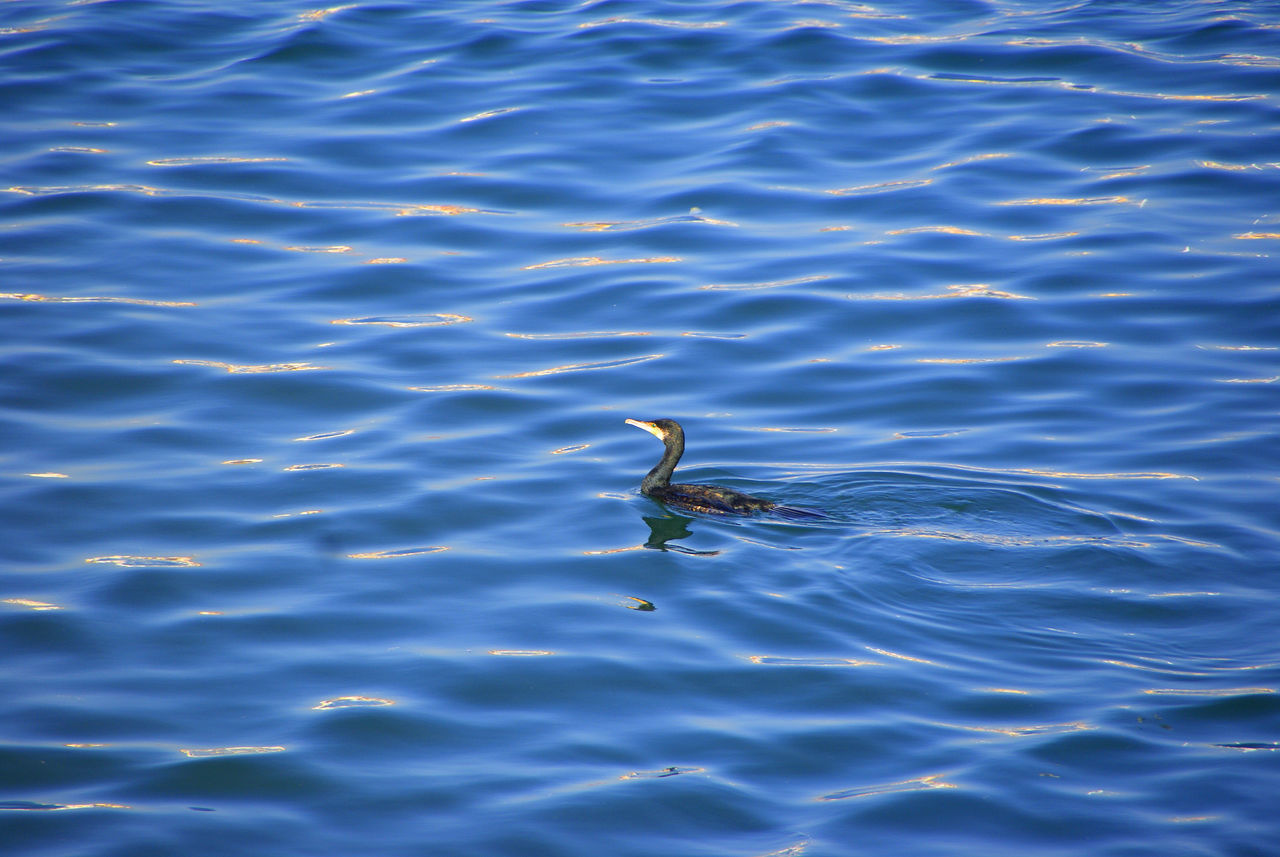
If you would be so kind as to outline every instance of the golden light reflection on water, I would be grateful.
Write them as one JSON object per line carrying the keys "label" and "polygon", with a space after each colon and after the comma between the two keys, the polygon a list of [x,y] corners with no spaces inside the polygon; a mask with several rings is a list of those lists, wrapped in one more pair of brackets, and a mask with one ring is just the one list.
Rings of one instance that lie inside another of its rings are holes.
{"label": "golden light reflection on water", "polygon": [[1203,677],[1222,673],[1247,672],[1274,668],[1276,664],[1271,663],[1236,665],[1220,663],[1211,663],[1204,669],[1194,670],[1174,667],[1171,661],[1163,660],[1153,660],[1149,663],[1142,663],[1126,661],[1117,659],[1101,659],[1102,663],[1143,671],[1177,675]]}
{"label": "golden light reflection on water", "polygon": [[931,168],[931,170],[940,170],[986,160],[1006,158],[1011,157],[1012,153],[1000,152],[993,152],[973,155],[937,165]]}
{"label": "golden light reflection on water", "polygon": [[639,544],[620,548],[585,550],[581,553],[586,556],[600,556],[642,551],[647,549],[644,545]]}
{"label": "golden light reflection on water", "polygon": [[306,253],[331,254],[348,254],[353,252],[353,247],[346,245],[331,245],[327,246],[285,246],[280,249],[288,251]]}
{"label": "golden light reflection on water", "polygon": [[550,454],[557,455],[572,453],[584,450],[590,447],[590,444],[580,444],[563,447],[557,449],[551,450]]}
{"label": "golden light reflection on water", "polygon": [[[221,192],[207,194],[208,198],[223,199],[259,205],[263,204],[285,206],[291,208],[305,208],[386,212],[396,216],[484,214],[500,214],[504,212],[449,204],[406,203],[363,201],[290,200],[240,193]],[[36,196],[104,192],[132,193],[155,197],[190,196],[192,191],[184,189],[172,189],[136,184],[121,183],[71,186],[12,186],[0,188],[0,192],[9,192],[29,196]],[[259,244],[266,246],[267,242],[256,239],[232,239],[234,243]],[[308,248],[282,248],[305,251]]]}
{"label": "golden light reflection on water", "polygon": [[[825,21],[818,19],[803,19],[791,22],[782,28],[783,31],[797,29],[807,29],[817,27],[834,29],[843,26],[837,22]],[[857,17],[851,14],[850,17]]]}
{"label": "golden light reflection on water", "polygon": [[224,156],[209,156],[207,157],[181,157],[154,159],[144,162],[150,166],[170,167],[175,166],[228,165],[262,163],[271,162],[284,162],[290,159],[283,157],[246,157]]}
{"label": "golden light reflection on water", "polygon": [[834,189],[827,189],[822,192],[832,195],[840,196],[851,195],[868,195],[922,187],[932,184],[934,179],[907,179]]}
{"label": "golden light reflection on water", "polygon": [[352,435],[356,431],[352,429],[341,430],[294,438],[292,440],[295,442],[304,442],[329,439]]}
{"label": "golden light reflection on water", "polygon": [[[1012,86],[1048,86],[1104,95],[1177,101],[1235,102],[1267,99],[1266,94],[1184,94],[1115,90],[1056,77],[1003,78],[988,76],[941,75],[929,73],[909,75],[916,78],[933,82],[954,82],[973,85]],[[1163,59],[1160,55],[1146,50],[1138,44],[1109,42],[1101,46],[1086,39],[1072,39],[1058,40],[1033,37],[1009,39],[1005,44],[1016,47],[1042,47],[1087,45],[1137,56],[1147,59]],[[937,36],[909,34],[890,36],[866,36],[867,40],[891,44],[933,44],[969,40],[974,34],[959,33]],[[1228,65],[1275,65],[1275,57],[1256,57],[1242,53],[1218,60]],[[876,69],[873,73],[906,74],[896,69]]]}
{"label": "golden light reflection on water", "polygon": [[1151,170],[1152,166],[1148,164],[1133,167],[1121,168],[1108,168],[1106,172],[1098,177],[1102,180],[1108,180],[1131,177],[1146,173]]}
{"label": "golden light reflection on water", "polygon": [[610,338],[651,336],[653,332],[645,331],[580,331],[578,332],[550,333],[531,334],[508,332],[503,335],[513,338],[532,340],[565,340],[591,338]]}
{"label": "golden light reflection on water", "polygon": [[525,109],[520,107],[505,107],[484,111],[458,119],[458,123],[466,123],[483,120]]}
{"label": "golden light reflection on water", "polygon": [[[916,528],[876,530],[867,534],[893,538],[914,538],[1016,547],[1056,548],[1066,546],[1103,546],[1115,548],[1147,549],[1156,547],[1166,542],[1186,543],[1186,540],[1166,535],[1154,534],[1141,538],[1130,536],[1088,536],[1063,534],[1044,536],[1010,535],[964,531],[927,530]],[[1018,586],[1039,587],[1037,583],[990,584],[967,583],[962,585],[976,587]],[[1213,550],[1222,546],[1200,542],[1197,546]]]}
{"label": "golden light reflection on water", "polygon": [[136,305],[164,307],[184,307],[197,306],[195,302],[177,301],[164,301],[138,298],[103,296],[55,296],[30,293],[16,293],[0,292],[0,299],[18,300],[33,302],[68,303],[116,303]]}
{"label": "golden light reflection on water", "polygon": [[87,558],[84,562],[94,564],[111,564],[123,567],[197,567],[202,565],[192,557],[184,556],[149,556],[116,555]]}
{"label": "golden light reflection on water", "polygon": [[129,805],[106,803],[64,804],[52,804],[32,803],[28,804],[16,803],[0,805],[0,810],[9,811],[55,811],[110,808],[108,809],[134,809]]}
{"label": "golden light reflection on water", "polygon": [[1154,598],[1196,597],[1213,597],[1220,596],[1224,593],[1215,591],[1177,591],[1173,592],[1160,592],[1144,593],[1145,597]]}
{"label": "golden light reflection on water", "polygon": [[[778,850],[759,855],[757,857],[799,857],[806,852],[812,843],[811,839],[805,837],[801,841]],[[870,17],[868,16],[860,16],[856,14],[851,14],[850,17]]]}
{"label": "golden light reflection on water", "polygon": [[723,284],[710,284],[697,287],[702,290],[760,290],[820,281],[830,279],[831,275],[825,274],[821,275],[813,275],[782,280]]}
{"label": "golden light reflection on water", "polygon": [[952,429],[950,430],[940,429],[938,430],[926,430],[896,431],[891,435],[895,440],[930,439],[957,436],[968,432],[968,429]]}
{"label": "golden light reflection on water", "polygon": [[1008,240],[1015,241],[1040,241],[1059,240],[1078,236],[1082,233],[1075,231],[1067,231],[1069,232],[1036,234],[1024,235],[1011,235],[1007,236]]}
{"label": "golden light reflection on water", "polygon": [[[433,204],[412,204],[414,205],[393,206],[397,216],[445,215],[454,216],[465,214],[498,214],[498,211],[455,205]],[[381,208],[376,204],[369,203],[360,206],[370,208]],[[336,204],[333,207],[344,207]]]}
{"label": "golden light reflection on water", "polygon": [[0,603],[8,604],[20,607],[24,607],[36,611],[58,610],[63,609],[60,605],[30,599],[20,598],[5,598],[0,600]]}
{"label": "golden light reflection on water", "polygon": [[29,477],[40,478],[70,478],[67,474],[56,472],[40,472],[36,473],[29,473],[23,474]]}
{"label": "golden light reflection on water", "polygon": [[476,319],[469,316],[455,315],[451,312],[426,312],[416,316],[366,316],[359,318],[336,318],[328,324],[337,325],[380,325],[386,327],[443,327],[449,325],[460,325]]}
{"label": "golden light reflection on water", "polygon": [[706,217],[700,214],[695,208],[690,214],[643,220],[621,221],[570,222],[562,224],[566,227],[589,232],[616,231],[632,231],[668,225],[701,224],[737,227],[738,223]]}
{"label": "golden light reflection on water", "polygon": [[1280,162],[1275,162],[1229,163],[1204,160],[1198,160],[1194,162],[1199,166],[1205,168],[1232,171],[1260,170],[1271,169],[1280,169]]}
{"label": "golden light reflection on water", "polygon": [[1160,688],[1144,689],[1142,693],[1152,695],[1220,696],[1234,696],[1278,693],[1276,688],[1262,687],[1236,687],[1234,688]]}
{"label": "golden light reflection on water", "polygon": [[670,766],[665,768],[650,770],[639,770],[630,772],[619,777],[620,780],[665,778],[684,774],[697,773],[704,773],[706,769],[698,767],[686,767]]}
{"label": "golden light reflection on water", "polygon": [[720,21],[697,22],[673,19],[610,17],[580,24],[578,28],[583,29],[622,24],[632,24],[681,29],[712,29],[726,26],[728,22]]}
{"label": "golden light reflection on water", "polygon": [[1176,101],[1201,102],[1239,102],[1261,100],[1269,97],[1262,94],[1177,94],[1154,92],[1156,93],[1116,90],[1112,94],[1121,96]]}
{"label": "golden light reflection on water", "polygon": [[885,233],[889,235],[899,235],[925,233],[936,233],[969,236],[986,236],[987,234],[968,229],[957,227],[937,225],[938,226],[922,226],[891,230]]}
{"label": "golden light reflection on water", "polygon": [[425,386],[413,386],[406,388],[412,391],[423,392],[452,392],[486,390],[492,390],[499,389],[491,385],[479,384],[446,384],[448,385]]}
{"label": "golden light reflection on water", "polygon": [[927,364],[943,364],[947,365],[958,364],[988,364],[1021,361],[1031,358],[1028,356],[1008,356],[1004,357],[976,358],[918,358],[916,362]]}
{"label": "golden light reflection on water", "polygon": [[338,6],[323,8],[302,12],[296,17],[299,21],[308,23],[320,21],[329,16],[355,7],[355,4],[348,4]]}
{"label": "golden light reflection on water", "polygon": [[1023,242],[1060,240],[1075,237],[1082,234],[1076,231],[1070,231],[1054,233],[996,235],[992,233],[986,233],[960,227],[941,225],[930,225],[887,231],[886,235],[894,236],[932,233],[956,235],[966,237],[1003,238],[1007,240]]}
{"label": "golden light reflection on water", "polygon": [[[1078,479],[1185,479],[1198,482],[1198,477],[1170,472],[1083,472],[1030,468],[991,468],[950,462],[932,465],[928,462],[913,461],[900,463],[884,462],[884,467],[903,466],[911,467],[924,466],[935,466],[949,470],[998,475],[1019,474],[1047,478]],[[802,470],[827,470],[829,465],[809,465],[793,461],[787,466]],[[725,416],[719,414],[706,416]]]}
{"label": "golden light reflection on water", "polygon": [[150,196],[177,195],[178,191],[171,191],[142,185],[126,184],[104,184],[100,185],[68,186],[9,186],[2,191],[30,196],[53,195],[72,193],[103,192],[111,192],[115,191],[137,193]]}
{"label": "golden light reflection on water", "polygon": [[214,757],[218,756],[263,754],[283,752],[287,749],[282,746],[234,746],[230,747],[204,748],[184,748],[178,751],[191,758]]}
{"label": "golden light reflection on water", "polygon": [[[946,35],[902,34],[887,36],[863,36],[868,41],[889,44],[937,44],[968,40],[975,36],[971,33],[954,33]],[[888,72],[888,69],[878,69],[882,73]]]}
{"label": "golden light reflection on water", "polygon": [[228,373],[237,374],[250,374],[301,371],[327,370],[332,367],[317,366],[307,362],[279,363],[275,364],[235,364],[227,362],[189,359],[174,359],[173,363],[177,364],[206,366],[225,369]]}
{"label": "golden light reflection on water", "polygon": [[650,264],[671,263],[683,261],[681,257],[668,256],[618,259],[606,259],[596,256],[588,257],[570,257],[524,266],[520,270],[533,270],[549,268],[570,267],[586,267],[602,265],[623,264]]}
{"label": "golden light reflection on water", "polygon": [[[0,36],[27,34],[42,31],[48,28],[58,17],[49,17],[24,26],[18,26],[0,27]],[[96,123],[73,122],[72,125],[90,125]]]}
{"label": "golden light reflection on water", "polygon": [[1048,734],[1067,734],[1077,732],[1092,731],[1098,728],[1079,721],[1073,722],[1050,724],[1041,724],[1015,727],[993,726],[979,726],[959,724],[946,724],[954,728],[974,732],[1005,735],[1011,737],[1023,737]]}
{"label": "golden light reflection on water", "polygon": [[993,298],[1013,300],[1036,300],[1032,297],[995,289],[986,284],[956,284],[947,286],[947,292],[917,295],[899,294],[855,294],[847,296],[853,300],[881,300],[904,301],[947,299],[960,298]]}
{"label": "golden light reflection on water", "polygon": [[544,376],[570,372],[599,370],[616,368],[662,358],[665,354],[652,354],[643,356],[618,360],[586,363],[568,364],[544,369],[512,374],[495,376],[499,378],[508,378],[512,379]]}
{"label": "golden light reflection on water", "polygon": [[547,650],[514,650],[495,649],[487,651],[488,655],[501,656],[526,657],[547,656],[557,654],[553,651]]}
{"label": "golden light reflection on water", "polygon": [[750,662],[761,665],[803,667],[846,667],[883,666],[881,662],[842,657],[793,657],[758,655],[753,655],[746,658]]}
{"label": "golden light reflection on water", "polygon": [[1076,198],[1027,198],[994,202],[994,205],[1006,206],[1023,205],[1058,206],[1084,206],[1133,203],[1134,201],[1127,197],[1121,196],[1110,196],[1106,197]]}
{"label": "golden light reflection on water", "polygon": [[442,552],[450,550],[449,546],[427,546],[422,547],[395,549],[347,554],[347,558],[360,559],[394,559]]}
{"label": "golden light reflection on water", "polygon": [[893,793],[944,788],[956,788],[957,786],[940,780],[942,774],[936,774],[897,782],[857,787],[838,791],[819,796],[816,800],[829,801],[874,796]]}
{"label": "golden light reflection on water", "polygon": [[902,654],[886,650],[873,647],[866,647],[871,651],[889,657],[914,663],[925,665],[938,666],[935,662]]}
{"label": "golden light reflection on water", "polygon": [[373,707],[390,706],[396,704],[394,700],[382,698],[352,695],[353,696],[342,696],[324,700],[312,707],[312,710],[327,710],[357,707]]}

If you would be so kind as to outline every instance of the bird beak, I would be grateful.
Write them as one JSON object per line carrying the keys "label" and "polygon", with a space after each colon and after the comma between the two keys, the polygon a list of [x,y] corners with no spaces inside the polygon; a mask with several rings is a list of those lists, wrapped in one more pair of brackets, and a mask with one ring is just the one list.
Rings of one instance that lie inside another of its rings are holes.
{"label": "bird beak", "polygon": [[632,419],[625,419],[626,423],[642,429],[653,435],[660,440],[664,439],[663,434],[660,429],[648,422]]}

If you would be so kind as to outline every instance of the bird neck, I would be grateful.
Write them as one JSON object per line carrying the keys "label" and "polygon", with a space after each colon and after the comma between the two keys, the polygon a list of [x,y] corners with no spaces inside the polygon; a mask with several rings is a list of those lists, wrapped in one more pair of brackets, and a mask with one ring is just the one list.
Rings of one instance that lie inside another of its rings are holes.
{"label": "bird neck", "polygon": [[669,437],[664,442],[665,449],[663,457],[657,465],[649,471],[642,481],[641,486],[642,493],[648,494],[657,489],[661,489],[668,486],[674,470],[683,453],[683,444]]}

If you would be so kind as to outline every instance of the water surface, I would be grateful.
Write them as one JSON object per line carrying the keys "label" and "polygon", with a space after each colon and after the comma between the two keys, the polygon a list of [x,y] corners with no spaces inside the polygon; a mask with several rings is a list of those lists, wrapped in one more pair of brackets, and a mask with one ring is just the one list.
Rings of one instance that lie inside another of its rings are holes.
{"label": "water surface", "polygon": [[[0,708],[0,833],[10,854],[742,855],[1268,855],[1280,838],[1280,661],[1275,632],[1280,529],[1276,383],[1280,383],[1280,11],[1249,2],[623,2],[243,3],[46,1],[0,8],[3,120],[0,251],[0,623],[8,688]],[[825,512],[824,521],[679,516],[637,493],[661,448],[625,418],[681,420],[690,444],[679,474]]]}

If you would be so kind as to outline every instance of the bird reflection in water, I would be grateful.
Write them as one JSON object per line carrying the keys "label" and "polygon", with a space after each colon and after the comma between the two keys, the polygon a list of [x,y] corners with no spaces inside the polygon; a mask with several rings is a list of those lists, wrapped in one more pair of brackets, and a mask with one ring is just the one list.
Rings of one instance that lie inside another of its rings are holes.
{"label": "bird reflection in water", "polygon": [[663,517],[643,516],[643,519],[650,528],[650,537],[643,546],[648,549],[677,552],[694,556],[714,556],[719,554],[720,550],[697,550],[683,546],[667,544],[670,540],[682,539],[693,535],[687,525],[694,520],[690,517],[675,515],[668,515]]}

